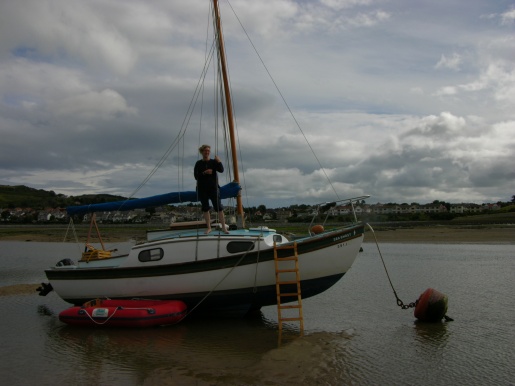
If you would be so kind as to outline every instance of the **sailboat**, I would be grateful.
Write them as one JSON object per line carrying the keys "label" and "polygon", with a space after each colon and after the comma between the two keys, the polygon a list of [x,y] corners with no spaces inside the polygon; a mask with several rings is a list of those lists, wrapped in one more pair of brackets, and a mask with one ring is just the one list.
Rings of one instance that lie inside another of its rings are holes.
{"label": "sailboat", "polygon": [[[225,99],[226,118],[228,122],[234,180],[220,188],[221,199],[235,198],[241,226],[226,233],[226,229],[215,229],[207,235],[200,222],[179,223],[173,224],[168,228],[148,231],[146,240],[131,247],[128,253],[120,254],[107,250],[102,242],[95,217],[95,212],[130,210],[186,202],[198,202],[196,191],[168,193],[145,198],[98,204],[75,206],[66,209],[70,217],[87,215],[91,218],[90,233],[96,229],[102,247],[96,249],[87,240],[85,250],[76,262],[72,257],[60,260],[56,265],[45,270],[49,282],[40,288],[41,296],[52,290],[65,301],[77,305],[99,298],[128,299],[180,300],[186,303],[189,310],[201,313],[244,313],[257,310],[264,306],[277,304],[275,257],[279,248],[293,246],[297,254],[302,298],[308,298],[326,291],[342,278],[351,267],[359,252],[364,238],[364,224],[359,222],[355,214],[352,224],[326,230],[320,225],[309,228],[307,236],[293,240],[283,234],[264,226],[245,228],[238,170],[232,108],[218,0],[213,0],[213,14],[217,53],[223,81],[222,86]],[[335,201],[347,203],[354,209],[354,203],[367,197],[363,196]]]}

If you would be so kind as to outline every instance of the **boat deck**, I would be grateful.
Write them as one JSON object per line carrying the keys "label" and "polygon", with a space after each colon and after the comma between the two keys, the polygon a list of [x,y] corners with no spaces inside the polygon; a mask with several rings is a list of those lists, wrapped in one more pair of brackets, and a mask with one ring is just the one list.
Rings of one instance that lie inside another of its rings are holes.
{"label": "boat deck", "polygon": [[276,234],[276,230],[265,227],[243,229],[229,230],[227,234],[220,229],[213,228],[210,233],[206,234],[206,228],[190,229],[183,229],[177,230],[172,228],[170,229],[164,229],[149,231],[147,231],[147,241],[156,241],[174,238],[199,237],[218,237],[222,236],[245,237],[266,237],[270,235]]}

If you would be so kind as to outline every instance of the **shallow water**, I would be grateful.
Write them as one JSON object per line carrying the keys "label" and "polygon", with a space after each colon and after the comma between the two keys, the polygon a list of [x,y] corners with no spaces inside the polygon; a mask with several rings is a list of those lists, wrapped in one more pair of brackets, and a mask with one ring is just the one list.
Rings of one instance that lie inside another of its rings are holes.
{"label": "shallow water", "polygon": [[[146,329],[84,329],[64,325],[58,319],[58,313],[69,306],[53,293],[44,298],[35,294],[16,294],[0,297],[3,309],[0,372],[4,384],[23,385],[77,384],[174,385],[295,385],[300,383],[314,385],[413,385],[515,385],[515,282],[515,248],[511,245],[457,244],[386,244],[379,246],[398,296],[407,304],[414,301],[429,286],[449,296],[449,314],[455,321],[434,324],[416,323],[411,310],[401,310],[396,303],[375,244],[366,244],[350,272],[329,291],[303,302],[305,334],[296,338],[296,324],[289,326],[292,338],[278,342],[275,307],[265,307],[257,317],[241,319],[187,319],[175,326]],[[0,242],[0,287],[18,284],[33,284],[45,281],[43,270],[61,259],[80,252],[80,247],[72,244],[15,242]],[[129,248],[130,244],[122,243],[108,247]]]}

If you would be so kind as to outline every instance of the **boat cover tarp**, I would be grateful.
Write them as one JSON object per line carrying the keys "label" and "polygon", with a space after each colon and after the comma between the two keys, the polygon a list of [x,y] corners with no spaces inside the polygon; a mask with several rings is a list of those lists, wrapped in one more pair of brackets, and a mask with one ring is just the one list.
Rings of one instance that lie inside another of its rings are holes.
{"label": "boat cover tarp", "polygon": [[[188,191],[184,192],[173,192],[144,198],[118,201],[113,202],[67,207],[66,209],[69,216],[78,215],[82,215],[88,213],[110,211],[127,211],[137,209],[147,208],[177,203],[191,202],[195,202],[199,201],[196,191]],[[235,182],[231,182],[221,187],[220,190],[221,199],[237,197],[241,188],[239,184]]]}

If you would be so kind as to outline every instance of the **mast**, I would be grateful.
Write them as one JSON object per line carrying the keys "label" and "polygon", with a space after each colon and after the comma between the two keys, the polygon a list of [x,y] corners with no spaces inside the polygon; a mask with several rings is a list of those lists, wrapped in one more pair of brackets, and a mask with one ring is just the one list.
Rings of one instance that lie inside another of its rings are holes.
{"label": "mast", "polygon": [[[213,0],[213,6],[214,8],[216,32],[218,44],[219,57],[221,66],[227,114],[232,160],[234,171],[234,182],[239,183],[239,176],[238,163],[236,151],[236,144],[232,103],[228,79],[224,44],[222,31],[220,14],[218,0]],[[241,223],[244,228],[245,225],[243,207],[241,197],[241,191],[237,197],[237,212],[241,219]]]}

